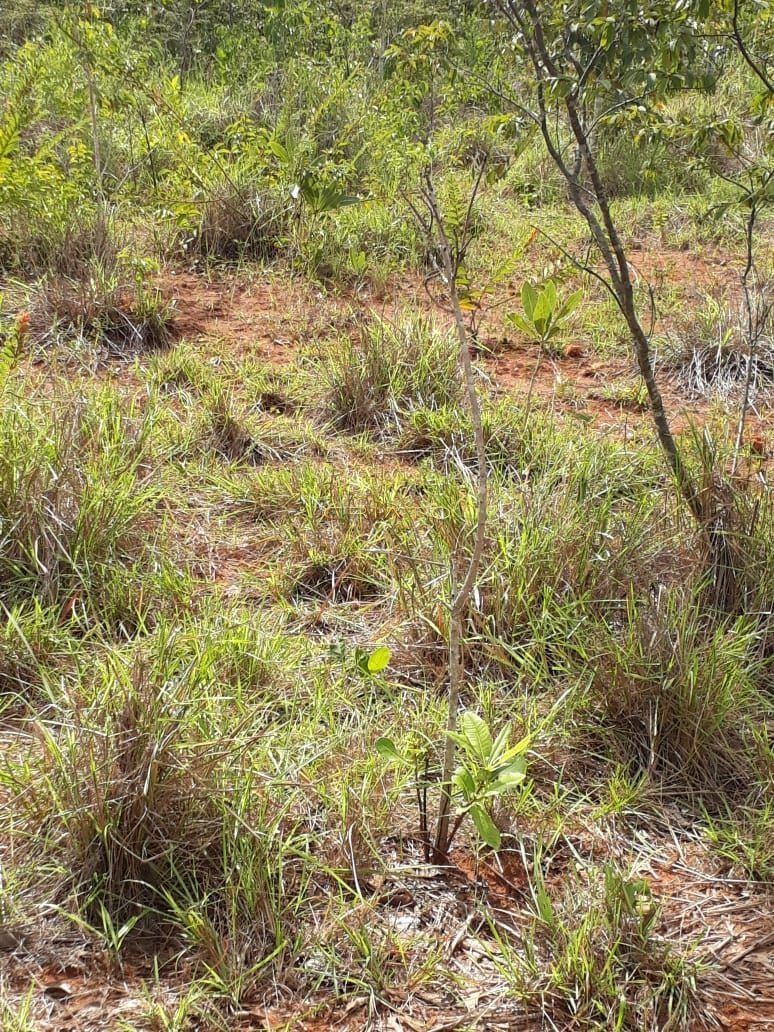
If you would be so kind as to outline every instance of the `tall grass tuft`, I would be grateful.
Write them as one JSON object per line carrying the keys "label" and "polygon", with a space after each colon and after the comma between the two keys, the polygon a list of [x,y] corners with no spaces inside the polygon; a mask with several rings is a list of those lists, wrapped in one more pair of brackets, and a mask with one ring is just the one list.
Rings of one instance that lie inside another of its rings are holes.
{"label": "tall grass tuft", "polygon": [[148,541],[148,528],[156,493],[143,462],[150,423],[141,420],[135,425],[122,414],[114,397],[101,396],[88,403],[77,398],[55,404],[52,411],[33,401],[6,405],[0,413],[0,589],[7,605],[33,600],[60,608],[62,620],[82,616],[88,621],[119,623],[126,618],[132,623],[131,582],[141,597],[138,576],[153,571],[152,549]]}
{"label": "tall grass tuft", "polygon": [[458,401],[462,396],[458,367],[458,346],[456,340],[424,316],[402,317],[395,323],[376,317],[364,325],[360,339],[346,337],[329,346],[312,365],[314,376],[321,383],[323,415],[338,429],[353,431],[376,430],[386,431],[398,427],[412,409],[422,407],[435,408]]}

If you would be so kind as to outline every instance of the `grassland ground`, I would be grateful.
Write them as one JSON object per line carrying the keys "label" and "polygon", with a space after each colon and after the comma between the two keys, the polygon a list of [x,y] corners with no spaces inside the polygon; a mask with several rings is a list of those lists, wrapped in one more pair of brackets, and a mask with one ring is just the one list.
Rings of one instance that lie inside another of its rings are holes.
{"label": "grassland ground", "polygon": [[[405,745],[430,740],[444,719],[445,597],[449,550],[468,540],[470,516],[464,419],[456,395],[454,342],[420,278],[408,274],[375,288],[337,289],[270,268],[165,268],[157,284],[172,313],[170,346],[125,357],[69,344],[21,356],[5,387],[4,432],[32,454],[32,466],[12,455],[17,485],[3,496],[20,543],[1,570],[9,618],[0,650],[4,750],[0,977],[4,1029],[266,1029],[768,1028],[772,1025],[770,764],[765,737],[770,661],[760,623],[702,619],[703,570],[658,455],[626,350],[604,319],[579,322],[553,357],[507,332],[496,296],[480,333],[477,367],[486,405],[493,494],[485,570],[467,631],[465,705],[486,715],[492,726],[534,731],[529,791],[497,807],[503,847],[493,853],[465,830],[445,869],[425,862],[412,772],[389,770],[373,747],[386,732]],[[636,255],[645,276],[667,276],[674,321],[703,297],[734,297],[733,255],[710,249],[687,254],[644,240]],[[678,428],[690,439],[689,424],[718,433],[736,397],[691,394],[665,366],[659,373]],[[748,425],[740,481],[765,484],[773,445],[769,401],[762,391]],[[365,675],[356,656],[384,644],[392,651],[387,671]],[[753,583],[765,581],[771,523],[757,523],[761,552]],[[414,345],[405,368],[395,358]]]}
{"label": "grassland ground", "polygon": [[774,272],[771,39],[774,2],[435,0],[109,0],[103,3],[0,2],[0,1032],[321,1032],[706,1032],[774,1029],[772,698],[774,694]]}

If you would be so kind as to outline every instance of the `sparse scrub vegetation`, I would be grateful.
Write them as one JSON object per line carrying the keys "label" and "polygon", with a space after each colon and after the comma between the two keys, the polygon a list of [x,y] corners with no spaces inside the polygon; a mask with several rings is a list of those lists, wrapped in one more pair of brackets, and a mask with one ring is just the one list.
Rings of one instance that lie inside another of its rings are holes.
{"label": "sparse scrub vegetation", "polygon": [[770,1027],[774,642],[772,215],[772,3],[490,0],[343,4],[333,0],[181,0],[54,4],[25,0],[0,13],[0,970],[0,1027],[36,1032],[52,1029],[432,1028],[670,1030]]}

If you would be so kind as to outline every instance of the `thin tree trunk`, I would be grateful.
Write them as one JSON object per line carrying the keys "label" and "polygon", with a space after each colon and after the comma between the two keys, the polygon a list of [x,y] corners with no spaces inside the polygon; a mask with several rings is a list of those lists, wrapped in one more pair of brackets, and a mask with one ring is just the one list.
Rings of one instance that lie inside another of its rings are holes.
{"label": "thin tree trunk", "polygon": [[746,224],[746,263],[741,279],[746,308],[747,324],[748,362],[736,435],[731,470],[731,476],[735,475],[743,442],[746,418],[750,403],[756,347],[761,331],[760,320],[756,317],[755,301],[751,293],[749,280],[754,268],[753,249],[753,235],[757,212],[756,206],[752,205]]}
{"label": "thin tree trunk", "polygon": [[477,515],[473,550],[463,580],[453,594],[449,623],[449,689],[447,730],[442,773],[441,797],[433,851],[437,863],[445,860],[450,838],[449,829],[451,810],[451,782],[455,753],[455,744],[449,733],[456,730],[462,684],[464,677],[463,644],[465,615],[481,564],[485,545],[488,493],[488,483],[482,414],[468,336],[456,286],[456,272],[448,239],[430,175],[426,179],[426,200],[438,233],[438,240],[458,337],[462,370],[474,434],[477,463]]}
{"label": "thin tree trunk", "polygon": [[[649,338],[638,317],[629,265],[624,246],[613,219],[607,195],[583,124],[576,98],[571,89],[562,99],[578,150],[578,160],[573,171],[568,168],[553,141],[548,125],[543,90],[546,74],[558,78],[560,73],[552,61],[546,45],[539,13],[533,0],[523,0],[523,7],[529,18],[528,24],[509,3],[506,10],[520,26],[537,77],[541,130],[549,152],[567,181],[572,201],[588,225],[608,272],[610,287],[628,326],[639,370],[645,384],[657,437],[680,490],[693,516],[703,530],[705,517],[701,499],[686,469],[670,426],[652,364]],[[601,217],[601,221],[585,200],[578,176],[584,165],[591,181],[592,195]]]}

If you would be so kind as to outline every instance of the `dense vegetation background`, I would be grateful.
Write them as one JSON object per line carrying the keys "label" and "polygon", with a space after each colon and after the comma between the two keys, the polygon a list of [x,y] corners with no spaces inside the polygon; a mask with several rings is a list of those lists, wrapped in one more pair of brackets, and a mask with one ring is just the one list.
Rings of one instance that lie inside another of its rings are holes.
{"label": "dense vegetation background", "polygon": [[774,687],[774,514],[769,483],[772,448],[772,5],[768,2],[494,2],[170,0],[67,4],[21,0],[0,10],[0,973],[2,1029],[456,1028],[771,1028],[772,694]]}

